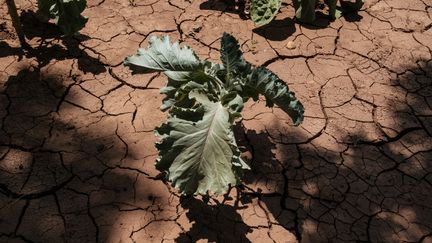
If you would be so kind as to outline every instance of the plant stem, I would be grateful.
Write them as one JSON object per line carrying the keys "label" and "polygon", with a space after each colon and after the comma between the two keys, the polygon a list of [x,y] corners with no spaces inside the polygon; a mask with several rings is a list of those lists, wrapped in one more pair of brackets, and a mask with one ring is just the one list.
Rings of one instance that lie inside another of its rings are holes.
{"label": "plant stem", "polygon": [[328,0],[327,3],[327,4],[329,8],[329,14],[330,18],[334,20],[335,18],[336,20],[336,12],[337,0]]}
{"label": "plant stem", "polygon": [[23,32],[21,24],[17,10],[14,0],[6,0],[6,2],[8,9],[9,15],[11,16],[12,22],[17,34],[22,48],[27,47],[28,45],[26,42],[24,32]]}

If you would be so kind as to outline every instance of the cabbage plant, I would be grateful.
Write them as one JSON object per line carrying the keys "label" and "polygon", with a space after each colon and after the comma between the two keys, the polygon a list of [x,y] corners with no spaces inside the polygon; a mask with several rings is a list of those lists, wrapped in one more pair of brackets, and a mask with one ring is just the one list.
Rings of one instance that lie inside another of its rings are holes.
{"label": "cabbage plant", "polygon": [[[319,2],[323,2],[327,5],[328,9],[328,15],[331,19],[335,19],[340,17],[344,13],[359,10],[363,6],[364,0],[355,0],[355,2],[344,0],[340,0],[340,8],[337,4],[338,0],[293,0],[293,4],[295,8],[296,12],[296,17],[300,22],[309,23],[314,22],[316,17],[315,14],[316,7]],[[263,25],[267,24],[272,21],[278,12],[281,6],[282,0],[250,0],[250,15],[252,20],[258,25]]]}
{"label": "cabbage plant", "polygon": [[256,101],[261,94],[265,97],[267,106],[272,107],[274,103],[291,117],[295,125],[301,124],[303,118],[304,108],[284,81],[265,67],[255,67],[244,60],[238,43],[234,37],[224,32],[221,41],[221,64],[199,59],[192,49],[186,46],[182,47],[177,43],[171,43],[168,36],[151,38],[148,48],[138,50],[137,54],[125,58],[124,64],[131,69],[133,74],[159,72],[163,72],[168,78],[166,86],[161,89],[161,93],[166,95],[160,110],[168,111],[168,120],[154,131],[162,139],[155,145],[160,152],[156,164],[156,168],[163,173],[170,182],[184,194],[196,194],[207,195],[211,192],[218,195],[226,193],[230,185],[234,186],[239,184],[243,170],[250,167],[241,159],[232,128],[235,121],[240,118],[244,102],[251,98]]}
{"label": "cabbage plant", "polygon": [[[53,19],[55,23],[66,36],[71,36],[75,34],[84,27],[88,19],[80,14],[85,10],[86,4],[86,0],[38,0],[38,13],[47,18],[48,19]],[[19,17],[14,0],[6,0],[8,11],[11,17],[13,25],[17,33],[19,39],[22,46],[27,46],[24,33],[22,29]]]}

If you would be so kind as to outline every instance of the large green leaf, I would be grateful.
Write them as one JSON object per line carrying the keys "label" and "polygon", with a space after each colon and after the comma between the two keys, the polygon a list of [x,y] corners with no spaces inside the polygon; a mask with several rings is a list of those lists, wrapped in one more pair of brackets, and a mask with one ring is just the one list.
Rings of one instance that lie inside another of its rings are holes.
{"label": "large green leaf", "polygon": [[153,36],[149,42],[148,49],[140,48],[137,53],[138,54],[127,57],[124,62],[125,65],[130,67],[134,73],[140,73],[163,72],[172,79],[178,81],[186,81],[190,80],[193,73],[200,73],[204,72],[204,64],[198,58],[192,49],[186,46],[181,48],[178,42],[171,44],[168,35],[161,38]]}
{"label": "large green leaf", "polygon": [[80,14],[85,10],[86,4],[86,0],[38,0],[38,4],[39,12],[48,17],[55,20],[55,22],[59,27],[65,35],[70,36],[75,34],[84,27],[88,20],[88,19]]}
{"label": "large green leaf", "polygon": [[150,39],[148,49],[140,48],[136,54],[128,57],[124,60],[124,65],[128,66],[134,73],[132,74],[141,73],[164,72],[169,78],[167,85],[160,91],[166,96],[160,109],[164,111],[169,109],[176,104],[181,106],[184,103],[188,104],[188,95],[191,90],[204,90],[209,94],[217,95],[217,92],[211,84],[211,82],[215,82],[216,73],[221,69],[220,65],[214,64],[207,61],[200,61],[192,49],[186,46],[182,47],[177,42],[172,44],[168,36],[160,38],[154,37]]}
{"label": "large green leaf", "polygon": [[275,16],[278,12],[280,8],[282,1],[283,0],[251,0],[250,13],[251,19],[259,26],[267,24],[272,21]]}
{"label": "large green leaf", "polygon": [[199,107],[194,109],[190,108],[176,109],[172,110],[171,115],[166,124],[156,130],[163,139],[157,146],[160,152],[160,157],[156,165],[157,169],[166,172],[169,180],[185,194],[191,194],[196,193],[204,195],[211,191],[217,194],[221,194],[225,193],[230,185],[237,185],[239,182],[238,171],[247,166],[240,159],[238,150],[235,141],[231,127],[232,122],[230,118],[229,110],[219,102],[213,102],[209,100],[205,94],[190,92],[190,98],[195,99]]}

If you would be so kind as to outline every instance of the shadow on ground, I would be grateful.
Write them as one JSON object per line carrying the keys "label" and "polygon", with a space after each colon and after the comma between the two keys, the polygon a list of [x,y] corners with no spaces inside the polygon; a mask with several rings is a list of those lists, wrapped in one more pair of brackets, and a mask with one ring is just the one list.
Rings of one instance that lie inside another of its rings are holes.
{"label": "shadow on ground", "polygon": [[[326,140],[330,147],[339,147],[341,151],[331,150],[315,141],[296,144],[274,142],[267,134],[248,130],[243,132],[238,129],[236,135],[240,146],[246,147],[252,154],[251,167],[253,171],[244,178],[247,185],[259,185],[262,189],[268,184],[277,186],[269,192],[254,191],[250,189],[242,190],[242,197],[256,197],[263,201],[277,222],[294,234],[299,241],[310,242],[338,241],[389,242],[399,241],[418,242],[431,238],[432,220],[432,200],[429,195],[432,190],[432,109],[432,66],[421,68],[407,68],[405,74],[391,81],[389,85],[396,85],[407,92],[407,101],[403,105],[391,103],[393,98],[389,98],[389,107],[398,106],[397,111],[388,115],[388,119],[393,120],[395,124],[403,124],[401,130],[391,136],[385,135],[383,140],[371,141],[369,137],[369,131],[358,130],[336,141],[328,134],[323,132],[320,137]],[[301,136],[294,127],[291,132],[296,136]],[[377,124],[381,128],[384,135],[386,129]]]}
{"label": "shadow on ground", "polygon": [[[406,90],[408,102],[400,109],[387,115],[397,123],[405,124],[412,119],[414,125],[405,127],[393,136],[386,136],[380,141],[370,141],[367,131],[355,131],[337,141],[324,131],[319,135],[336,147],[341,147],[340,151],[329,149],[313,140],[305,143],[274,142],[267,134],[236,127],[236,135],[240,146],[252,154],[250,161],[252,171],[245,176],[246,187],[238,187],[239,197],[234,206],[221,204],[213,206],[207,205],[195,198],[181,198],[179,202],[192,224],[191,228],[180,233],[176,240],[181,242],[205,239],[212,241],[248,241],[247,234],[260,228],[247,225],[239,212],[248,207],[253,207],[250,202],[258,197],[275,220],[269,225],[280,225],[305,242],[340,241],[389,242],[402,239],[411,242],[420,242],[431,238],[432,221],[431,199],[432,183],[432,150],[431,146],[432,122],[431,105],[432,89],[432,67],[408,68],[404,75],[392,80],[390,84]],[[100,111],[92,111],[78,106],[79,101],[67,96],[79,82],[72,77],[42,72],[40,68],[49,61],[46,57],[53,47],[35,53],[41,67],[21,70],[16,76],[9,77],[0,95],[0,115],[1,119],[0,142],[0,240],[11,240],[55,242],[59,239],[78,239],[83,242],[104,242],[110,239],[116,239],[126,232],[139,232],[166,210],[167,201],[163,189],[157,187],[164,184],[138,170],[122,163],[135,154],[121,138],[131,121],[127,116],[124,123],[112,120]],[[15,50],[1,43],[2,55],[13,55]],[[54,59],[68,58],[68,52],[57,50],[61,53]],[[254,190],[254,185],[266,187],[268,191]],[[290,132],[303,137],[294,127]],[[172,212],[175,221],[178,212]]]}
{"label": "shadow on ground", "polygon": [[40,69],[45,66],[52,60],[77,59],[78,69],[86,73],[89,72],[95,74],[99,74],[106,71],[105,65],[96,58],[89,56],[85,50],[80,46],[80,42],[88,39],[90,37],[83,35],[79,35],[75,37],[62,37],[62,34],[54,24],[50,23],[44,23],[38,20],[35,13],[31,11],[23,11],[21,14],[21,19],[25,35],[28,40],[37,40],[37,46],[33,45],[28,50],[24,51],[18,47],[11,47],[5,42],[0,42],[0,57],[4,57],[13,55],[22,56],[29,58],[36,57]]}
{"label": "shadow on ground", "polygon": [[[176,237],[176,242],[192,242],[201,239],[218,242],[239,240],[249,242],[247,235],[258,228],[253,228],[244,222],[240,212],[253,206],[250,202],[257,198],[276,220],[269,225],[279,225],[294,234],[299,241],[309,242],[338,241],[389,242],[402,239],[411,242],[420,242],[430,236],[432,214],[430,193],[432,165],[431,130],[432,124],[430,111],[431,83],[431,68],[407,71],[406,76],[391,80],[391,85],[399,85],[416,96],[410,98],[404,109],[389,115],[392,119],[406,123],[406,117],[399,114],[408,114],[418,121],[417,125],[405,128],[394,136],[388,136],[378,141],[370,141],[367,131],[357,131],[330,145],[341,146],[341,151],[328,149],[314,141],[296,144],[274,142],[267,134],[236,127],[236,135],[240,146],[253,154],[250,163],[252,171],[243,178],[247,186],[239,189],[238,205],[217,204],[208,205],[193,197],[180,199],[180,204],[193,226]],[[117,216],[119,210],[138,211],[150,218],[164,208],[154,208],[153,197],[161,195],[149,187],[135,196],[132,189],[140,173],[135,171],[133,176],[127,175],[118,170],[119,163],[125,156],[125,145],[112,134],[106,134],[106,129],[95,129],[90,135],[69,123],[47,115],[57,111],[64,93],[73,82],[65,84],[54,76],[41,77],[39,71],[23,70],[20,74],[7,80],[6,116],[3,120],[2,130],[7,141],[1,141],[2,172],[0,189],[7,199],[6,215],[1,217],[8,219],[7,213],[22,214],[15,222],[1,222],[8,238],[13,237],[24,239],[58,239],[65,230],[66,237],[88,239],[97,235],[96,242],[119,237],[112,232],[122,234],[122,223],[135,221],[132,216],[124,218]],[[45,229],[47,222],[56,222],[61,228]],[[254,190],[254,184],[258,186],[270,191]],[[68,205],[71,201],[75,204],[71,212]],[[10,166],[6,161],[21,161]],[[407,85],[404,79],[417,81]],[[302,137],[294,128],[290,132]],[[25,236],[22,231],[36,233]],[[136,201],[137,196],[148,202]],[[138,223],[135,229],[146,226]],[[327,137],[326,132],[319,137]]]}
{"label": "shadow on ground", "polygon": [[245,5],[244,1],[240,0],[238,1],[232,0],[209,0],[200,4],[200,9],[203,10],[212,10],[230,13],[237,14],[238,14],[240,18],[244,19],[248,19],[244,11],[245,9]]}
{"label": "shadow on ground", "polygon": [[292,35],[296,31],[295,22],[290,18],[284,18],[286,19],[278,20],[274,20],[270,23],[266,25],[253,29],[253,32],[269,40],[274,41],[281,41],[285,40]]}
{"label": "shadow on ground", "polygon": [[186,214],[190,221],[194,222],[190,230],[181,234],[176,240],[176,242],[196,242],[199,240],[205,239],[209,242],[252,242],[245,237],[247,233],[253,230],[241,220],[243,219],[237,211],[238,207],[222,204],[214,206],[209,205],[193,197],[185,197],[180,200],[182,208],[189,210]]}
{"label": "shadow on ground", "polygon": [[[21,70],[16,76],[10,76],[5,84],[4,90],[0,94],[0,115],[1,119],[0,146],[0,241],[9,241],[14,240],[28,242],[53,242],[74,240],[84,242],[105,242],[118,236],[121,221],[118,215],[121,210],[143,212],[151,220],[158,211],[163,210],[162,193],[153,184],[157,183],[165,187],[163,183],[150,178],[144,172],[127,166],[140,161],[128,164],[124,162],[135,155],[121,137],[125,133],[125,121],[112,120],[99,112],[93,112],[83,109],[75,104],[78,100],[69,94],[79,83],[73,78],[59,74],[42,72],[37,68]],[[134,227],[139,228],[146,222],[136,221]],[[133,221],[133,215],[128,218]]]}

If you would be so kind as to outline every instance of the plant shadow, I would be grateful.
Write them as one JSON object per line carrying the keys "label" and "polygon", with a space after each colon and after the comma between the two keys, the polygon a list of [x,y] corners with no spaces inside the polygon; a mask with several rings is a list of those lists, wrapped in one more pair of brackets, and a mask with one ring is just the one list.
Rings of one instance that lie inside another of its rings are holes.
{"label": "plant shadow", "polygon": [[191,229],[179,235],[179,236],[175,241],[180,243],[185,242],[196,242],[203,239],[209,242],[252,242],[246,238],[246,234],[252,231],[250,227],[242,221],[241,215],[236,211],[238,207],[229,205],[222,203],[218,205],[209,205],[193,197],[182,197],[180,200],[181,206],[189,211],[185,214],[189,220],[193,222]]}
{"label": "plant shadow", "polygon": [[359,12],[350,12],[343,15],[344,20],[346,20],[348,22],[358,22],[362,20],[363,18],[362,16],[357,13]]}
{"label": "plant shadow", "polygon": [[292,19],[287,17],[287,18],[280,20],[277,19],[266,25],[253,29],[253,32],[269,40],[274,41],[281,41],[285,40],[293,34],[296,30],[295,23]]}
{"label": "plant shadow", "polygon": [[35,39],[37,40],[37,47],[34,44],[25,51],[17,47],[11,47],[5,42],[0,42],[0,57],[15,55],[20,57],[25,56],[28,58],[36,58],[40,68],[44,67],[52,60],[56,60],[77,59],[78,69],[86,73],[100,74],[106,71],[105,65],[98,59],[88,55],[84,48],[79,47],[81,42],[89,39],[89,37],[81,34],[73,37],[62,37],[62,34],[54,23],[42,22],[36,17],[36,13],[29,11],[23,11],[20,16],[26,38],[30,40]]}
{"label": "plant shadow", "polygon": [[244,11],[245,5],[244,0],[235,1],[227,0],[209,0],[200,4],[200,9],[203,10],[213,10],[218,11],[235,14],[238,14],[240,18],[244,20],[249,19],[247,15],[246,15]]}

